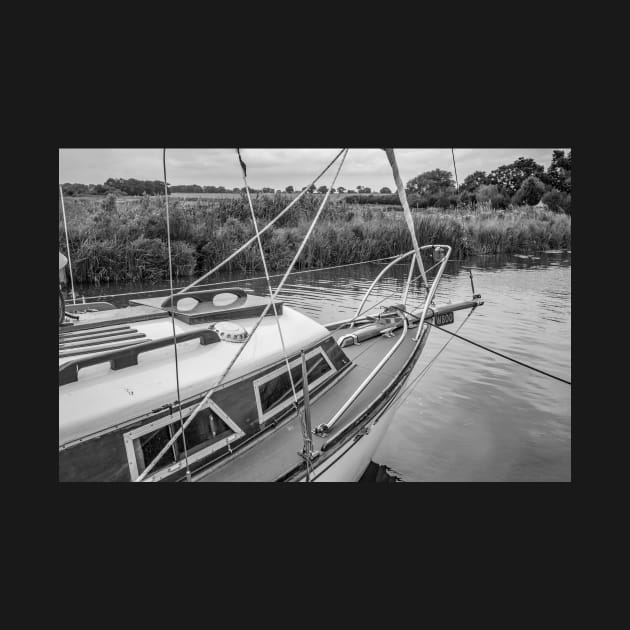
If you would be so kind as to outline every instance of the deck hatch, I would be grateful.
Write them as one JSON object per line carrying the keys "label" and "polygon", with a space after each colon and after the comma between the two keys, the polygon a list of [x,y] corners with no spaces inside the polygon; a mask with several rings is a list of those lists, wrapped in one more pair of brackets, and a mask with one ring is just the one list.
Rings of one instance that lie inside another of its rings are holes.
{"label": "deck hatch", "polygon": [[[252,294],[251,290],[238,287],[224,287],[219,289],[181,293],[165,298],[150,298],[130,300],[130,304],[141,305],[163,310],[168,313],[172,310],[176,319],[192,325],[220,321],[258,317],[264,313],[269,303],[269,298]],[[276,301],[275,305],[278,315],[282,314],[283,305],[282,301]],[[274,316],[274,309],[268,309],[265,316]],[[227,296],[233,298],[228,302],[224,301]]]}

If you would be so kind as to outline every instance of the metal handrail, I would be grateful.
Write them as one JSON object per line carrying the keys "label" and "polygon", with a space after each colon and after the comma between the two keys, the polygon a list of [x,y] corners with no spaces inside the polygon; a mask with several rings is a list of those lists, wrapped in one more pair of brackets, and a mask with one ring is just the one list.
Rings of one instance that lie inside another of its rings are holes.
{"label": "metal handrail", "polygon": [[[332,322],[326,325],[328,329],[336,329],[342,326],[348,325],[352,328],[354,323],[356,323],[359,316],[364,305],[375,286],[378,281],[391,266],[406,257],[414,253],[414,249],[397,257],[382,270],[371,284],[363,298],[361,303],[352,317],[345,319]],[[440,261],[440,268],[436,277],[431,285],[438,280],[441,276],[452,250],[450,246],[444,245],[435,245],[434,244],[421,246],[419,250],[435,248],[442,248],[448,250],[443,260]],[[406,294],[404,291],[403,296],[403,301],[405,301]],[[408,291],[409,285],[406,286]]]}
{"label": "metal handrail", "polygon": [[[397,263],[404,258],[414,253],[414,250],[410,250],[410,251],[406,253],[399,256],[393,260],[382,269],[376,277],[368,289],[363,298],[361,303],[357,309],[354,316],[351,321],[353,322],[359,316],[364,305],[376,284],[382,277],[393,265]],[[352,322],[351,327],[354,327]]]}
{"label": "metal handrail", "polygon": [[[367,386],[398,348],[405,338],[408,328],[408,319],[405,314],[401,313],[403,320],[403,330],[401,336],[394,346],[370,373],[349,398],[328,422],[320,424],[315,431],[318,435],[326,435],[330,429],[339,419]],[[413,341],[417,343],[420,337],[428,308],[434,297],[439,281],[448,261],[452,250],[450,246],[442,245],[426,245],[419,249],[438,248],[443,248],[447,250],[445,256],[440,262],[441,263],[435,278],[431,283],[418,324],[418,334],[414,337]],[[405,291],[405,295],[412,280],[412,275],[410,272]],[[373,282],[366,295],[363,303],[364,303],[376,282]],[[399,258],[403,258],[415,252],[414,249],[406,254],[401,255]],[[378,275],[377,279],[381,277],[385,270]],[[357,317],[358,313],[351,320],[352,322]],[[412,264],[415,263],[415,255]]]}

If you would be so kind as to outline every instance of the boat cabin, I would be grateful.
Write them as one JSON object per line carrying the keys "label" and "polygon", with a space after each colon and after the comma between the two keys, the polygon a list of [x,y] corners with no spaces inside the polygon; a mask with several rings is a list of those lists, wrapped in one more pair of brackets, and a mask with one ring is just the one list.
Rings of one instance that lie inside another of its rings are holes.
{"label": "boat cabin", "polygon": [[[155,458],[219,379],[249,334],[268,300],[241,290],[228,290],[195,293],[172,304],[169,299],[136,300],[131,307],[86,314],[73,326],[60,333],[59,446],[59,481],[134,481]],[[192,472],[255,437],[294,411],[294,397],[275,317],[270,311],[230,371],[228,380],[221,384],[148,475],[151,480],[178,480],[186,475],[186,455]],[[301,350],[305,349],[310,396],[328,386],[351,362],[325,327],[293,309],[280,305],[278,318],[298,399],[302,398]],[[177,401],[173,339],[173,323],[177,337],[181,409]]]}

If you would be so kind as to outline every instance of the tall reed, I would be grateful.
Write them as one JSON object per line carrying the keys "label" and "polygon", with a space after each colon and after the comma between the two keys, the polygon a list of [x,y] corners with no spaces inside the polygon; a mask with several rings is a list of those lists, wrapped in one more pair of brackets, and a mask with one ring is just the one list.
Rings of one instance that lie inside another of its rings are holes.
{"label": "tall reed", "polygon": [[[146,197],[138,199],[119,199],[108,197],[101,200],[68,198],[66,202],[69,236],[75,281],[91,283],[133,281],[157,282],[168,279],[168,260],[164,198]],[[414,211],[414,223],[420,244],[444,244],[452,246],[454,257],[462,258],[473,254],[526,253],[542,249],[571,247],[571,216],[525,206],[496,211],[488,205],[479,204],[446,210],[432,208]],[[329,204],[298,262],[297,268],[312,268],[380,258],[404,252],[412,248],[411,239],[399,207],[351,205],[333,201]],[[203,273],[229,255],[254,233],[246,199],[242,196],[222,199],[169,199],[174,276],[185,277]],[[269,268],[275,271],[285,268],[295,254],[321,201],[316,195],[306,195],[296,206],[263,235],[262,239]],[[260,227],[264,226],[286,206],[291,197],[278,195],[256,195],[253,200]],[[227,270],[246,271],[261,271],[263,267],[258,247],[251,247],[225,265]],[[59,250],[65,251],[63,220],[59,215]]]}

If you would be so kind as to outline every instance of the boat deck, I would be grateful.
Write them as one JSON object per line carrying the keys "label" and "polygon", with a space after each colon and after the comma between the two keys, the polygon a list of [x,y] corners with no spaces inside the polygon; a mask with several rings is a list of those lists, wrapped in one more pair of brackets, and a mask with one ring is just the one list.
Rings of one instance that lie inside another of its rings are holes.
{"label": "boat deck", "polygon": [[[298,418],[294,416],[286,420],[273,430],[252,443],[252,447],[224,462],[219,462],[210,469],[193,476],[194,481],[213,482],[240,482],[273,481],[303,460],[299,454],[303,446],[303,437]],[[380,336],[352,346],[345,347],[344,351],[353,363],[337,383],[311,400],[311,423],[313,429],[321,423],[328,421],[341,407],[398,339],[403,329],[399,329],[393,338]],[[408,330],[406,339],[377,375],[335,424],[331,433],[327,437],[313,436],[313,447],[315,451],[320,450],[323,444],[345,426],[373,401],[392,380],[398,376],[402,367],[409,357],[415,345],[412,339],[417,332],[416,328]],[[344,330],[332,335],[337,338],[348,331]]]}
{"label": "boat deck", "polygon": [[[117,324],[145,321],[164,318],[170,316],[165,310],[149,306],[143,305],[141,306],[130,306],[122,308],[116,308],[91,312],[79,312],[80,319],[60,327],[59,334],[67,333]],[[89,308],[90,304],[85,304],[86,308]]]}

